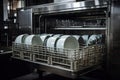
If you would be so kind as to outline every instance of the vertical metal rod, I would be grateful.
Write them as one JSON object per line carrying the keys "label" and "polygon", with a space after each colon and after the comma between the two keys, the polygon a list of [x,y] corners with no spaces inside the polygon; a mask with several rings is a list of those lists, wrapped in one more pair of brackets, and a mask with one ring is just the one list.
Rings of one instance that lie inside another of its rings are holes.
{"label": "vertical metal rod", "polygon": [[110,38],[110,36],[111,32],[110,34],[111,30],[110,32],[111,24],[111,17],[109,16],[111,13],[110,14],[111,10],[111,3],[110,5],[111,2],[109,0],[108,5],[108,10],[106,11],[108,11],[106,16],[107,18],[106,25],[107,29],[106,34],[107,44],[106,42],[107,46],[106,44],[107,48],[107,52],[106,50],[107,53],[106,58],[107,56],[106,64],[107,62],[106,66],[107,68],[107,72],[109,72],[109,68],[108,70],[109,66],[110,54],[110,41],[111,43]]}
{"label": "vertical metal rod", "polygon": [[41,34],[41,26],[40,26],[42,14],[41,16],[40,14],[39,19],[39,31]]}
{"label": "vertical metal rod", "polygon": [[46,17],[45,19],[45,24],[44,22],[45,26],[44,24],[45,28],[45,33],[47,33],[46,24]]}

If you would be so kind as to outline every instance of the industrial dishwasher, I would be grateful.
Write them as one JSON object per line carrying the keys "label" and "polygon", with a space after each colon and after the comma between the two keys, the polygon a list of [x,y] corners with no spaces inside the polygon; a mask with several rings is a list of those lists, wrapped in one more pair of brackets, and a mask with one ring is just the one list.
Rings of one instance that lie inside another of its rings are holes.
{"label": "industrial dishwasher", "polygon": [[[21,31],[25,31],[29,33],[30,34],[44,34],[42,33],[49,34],[55,34],[74,35],[88,35],[90,36],[94,34],[99,34],[103,36],[103,38],[100,43],[96,44],[88,45],[87,46],[83,45],[80,46],[79,49],[72,50],[73,49],[68,49],[54,48],[48,47],[41,45],[30,45],[13,43],[13,52],[12,57],[16,59],[20,59],[21,60],[30,62],[34,64],[38,64],[39,65],[38,69],[60,75],[71,78],[76,78],[79,76],[87,73],[97,69],[97,68],[101,67],[104,61],[104,57],[106,54],[107,39],[106,34],[107,36],[108,20],[109,2],[105,0],[99,1],[91,0],[89,1],[77,1],[79,2],[74,1],[59,3],[53,3],[40,5],[27,7],[23,8],[18,11],[18,21]],[[72,57],[68,57],[68,55],[70,51],[74,52],[73,53]]]}

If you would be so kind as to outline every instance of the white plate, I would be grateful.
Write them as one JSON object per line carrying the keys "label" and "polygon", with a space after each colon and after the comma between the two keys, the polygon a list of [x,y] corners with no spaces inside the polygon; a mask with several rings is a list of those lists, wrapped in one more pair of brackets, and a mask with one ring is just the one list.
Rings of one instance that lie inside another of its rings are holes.
{"label": "white plate", "polygon": [[28,36],[27,36],[25,40],[25,44],[30,45],[43,45],[42,41],[40,37],[36,35],[30,35]]}
{"label": "white plate", "polygon": [[53,36],[55,34],[50,34],[44,33],[39,35],[46,35]]}
{"label": "white plate", "polygon": [[15,43],[21,43],[19,44],[24,43],[25,43],[25,38],[29,35],[27,34],[21,34],[23,35],[19,35],[15,40]]}
{"label": "white plate", "polygon": [[54,37],[60,37],[64,34],[56,34],[54,35],[52,36]]}
{"label": "white plate", "polygon": [[61,35],[55,35],[53,36],[48,38],[46,42],[46,46],[49,47],[53,48],[53,51],[56,46],[56,42],[59,38]]}
{"label": "white plate", "polygon": [[43,34],[45,35],[40,35],[40,37],[44,46],[45,46],[46,42],[45,44],[46,39],[47,39],[51,36],[47,34]]}
{"label": "white plate", "polygon": [[82,35],[83,41],[84,39],[84,44],[87,45],[87,42],[89,38],[89,35]]}
{"label": "white plate", "polygon": [[91,35],[87,43],[87,45],[91,45],[96,44],[99,37],[98,35],[94,34],[92,35]]}
{"label": "white plate", "polygon": [[79,44],[76,38],[73,37],[69,35],[63,35],[65,36],[61,36],[59,40],[57,42],[56,47],[59,48],[66,49],[64,48],[69,49],[78,49],[79,48]]}
{"label": "white plate", "polygon": [[75,50],[79,48],[79,44],[76,38],[69,35],[63,35],[65,36],[61,36],[57,42],[56,44],[56,48],[61,48],[61,53],[65,52],[64,51],[63,49],[71,49],[71,51],[69,51],[68,57],[72,58],[70,57],[72,57],[74,53],[73,50]]}
{"label": "white plate", "polygon": [[84,39],[79,35],[73,35],[73,37],[75,37],[78,41],[79,42],[79,46],[81,46],[85,45]]}
{"label": "white plate", "polygon": [[104,42],[102,42],[104,38],[102,34],[98,34],[97,39],[97,44],[102,44]]}
{"label": "white plate", "polygon": [[73,37],[75,37],[78,41],[80,37],[79,35],[78,35],[73,35]]}
{"label": "white plate", "polygon": [[53,36],[55,34],[48,34],[49,36]]}

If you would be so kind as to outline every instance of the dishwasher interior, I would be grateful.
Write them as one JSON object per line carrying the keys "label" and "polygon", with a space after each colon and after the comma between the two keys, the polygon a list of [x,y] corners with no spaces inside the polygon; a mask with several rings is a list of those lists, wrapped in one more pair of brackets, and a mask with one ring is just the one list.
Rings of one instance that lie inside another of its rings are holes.
{"label": "dishwasher interior", "polygon": [[[46,71],[58,74],[64,76],[72,78],[76,78],[78,76],[86,73],[96,69],[102,65],[105,61],[104,57],[106,56],[107,36],[108,16],[108,8],[106,7],[102,7],[104,8],[96,8],[84,10],[68,11],[64,12],[52,13],[47,13],[43,14],[37,13],[33,13],[32,18],[33,18],[32,29],[32,34],[40,35],[41,34],[52,34],[56,35],[60,34],[65,35],[69,35],[73,36],[76,35],[83,36],[87,35],[89,39],[92,35],[100,35],[101,37],[95,40],[94,39],[89,43],[91,44],[79,43],[80,45],[79,49],[71,50],[73,49],[65,49],[48,47],[40,45],[30,45],[13,43],[13,56],[11,57],[18,59],[26,61],[40,65],[36,68],[38,68],[43,71]],[[69,55],[72,51],[73,55],[69,57]]]}
{"label": "dishwasher interior", "polygon": [[39,15],[34,15],[33,32],[35,34],[44,33],[59,34],[77,35],[81,35],[85,34],[89,35],[96,34],[101,34],[105,35],[106,28],[107,14],[106,16],[107,12],[106,10],[94,10],[96,11],[92,10],[94,11],[79,12],[69,13],[53,14]]}

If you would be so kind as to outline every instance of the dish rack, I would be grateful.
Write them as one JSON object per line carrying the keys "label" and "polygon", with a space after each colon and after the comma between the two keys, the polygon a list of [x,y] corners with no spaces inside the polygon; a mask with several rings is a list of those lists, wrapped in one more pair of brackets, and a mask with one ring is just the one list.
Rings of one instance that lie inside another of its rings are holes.
{"label": "dish rack", "polygon": [[[57,66],[57,68],[59,68],[67,70],[73,72],[77,72],[93,66],[100,65],[102,63],[104,54],[105,52],[105,46],[103,45],[98,45],[98,44],[96,45],[80,47],[80,48],[75,50],[69,49],[65,49],[55,48],[47,47],[39,45],[29,45],[23,44],[13,43],[13,52],[12,57],[15,58],[23,60],[26,60],[32,62],[41,63],[52,66]],[[72,52],[72,55],[69,54]]]}

